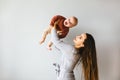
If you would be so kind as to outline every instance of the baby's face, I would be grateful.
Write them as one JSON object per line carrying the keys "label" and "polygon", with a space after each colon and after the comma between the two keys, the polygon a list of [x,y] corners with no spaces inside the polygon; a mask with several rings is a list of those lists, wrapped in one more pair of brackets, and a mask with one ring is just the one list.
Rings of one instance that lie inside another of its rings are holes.
{"label": "baby's face", "polygon": [[69,17],[71,18],[67,18],[64,22],[64,25],[67,27],[71,28],[77,25],[77,20],[73,17]]}

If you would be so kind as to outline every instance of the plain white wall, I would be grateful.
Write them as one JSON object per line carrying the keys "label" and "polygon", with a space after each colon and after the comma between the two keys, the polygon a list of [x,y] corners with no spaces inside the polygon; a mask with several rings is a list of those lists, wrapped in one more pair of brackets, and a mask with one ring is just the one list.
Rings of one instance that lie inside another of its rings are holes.
{"label": "plain white wall", "polygon": [[[42,32],[49,24],[50,20],[54,15],[59,14],[68,17],[73,15],[79,18],[79,23],[75,28],[71,29],[68,35],[65,40],[72,44],[72,40],[75,36],[84,32],[86,32],[90,33],[94,36],[96,43],[97,52],[98,60],[98,64],[100,80],[120,80],[120,68],[119,70],[120,64],[120,35],[119,37],[120,31],[119,33],[120,27],[120,0],[0,0],[0,80],[56,80],[56,75],[52,63],[57,62],[59,62],[60,54],[60,52],[53,48],[53,50],[52,51],[48,51],[46,47],[47,43],[47,42],[50,38],[50,36],[48,36],[45,43],[41,45],[39,45],[39,41],[41,37]],[[76,71],[80,68],[78,66],[75,71],[76,76],[76,80],[80,80],[80,76],[78,71]]]}

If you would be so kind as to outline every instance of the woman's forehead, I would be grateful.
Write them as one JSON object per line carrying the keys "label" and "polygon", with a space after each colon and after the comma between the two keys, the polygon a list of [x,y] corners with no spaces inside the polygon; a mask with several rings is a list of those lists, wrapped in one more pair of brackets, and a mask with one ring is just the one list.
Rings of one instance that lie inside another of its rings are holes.
{"label": "woman's forehead", "polygon": [[79,35],[86,39],[87,37],[86,33],[83,33]]}

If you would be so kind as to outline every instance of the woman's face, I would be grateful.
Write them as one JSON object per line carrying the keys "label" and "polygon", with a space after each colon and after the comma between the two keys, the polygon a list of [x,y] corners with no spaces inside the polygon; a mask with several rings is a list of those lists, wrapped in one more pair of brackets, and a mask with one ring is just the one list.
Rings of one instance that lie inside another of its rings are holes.
{"label": "woman's face", "polygon": [[87,37],[86,33],[84,33],[80,35],[75,37],[73,40],[74,43],[77,48],[84,47],[84,44],[83,44],[85,40]]}

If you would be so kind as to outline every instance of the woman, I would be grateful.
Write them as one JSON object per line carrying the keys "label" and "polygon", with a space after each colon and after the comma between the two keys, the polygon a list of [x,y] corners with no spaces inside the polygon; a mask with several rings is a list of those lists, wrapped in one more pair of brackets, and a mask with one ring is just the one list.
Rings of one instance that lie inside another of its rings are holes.
{"label": "woman", "polygon": [[74,45],[67,44],[60,40],[57,35],[55,27],[52,30],[51,35],[52,33],[52,41],[55,46],[62,52],[62,55],[60,67],[60,73],[58,77],[58,80],[75,80],[74,72],[73,71],[77,63],[80,61],[82,65],[83,74],[84,76],[84,80],[98,80],[98,69],[97,64],[96,51],[95,42],[93,38],[90,34],[86,33],[84,33],[78,36],[76,36],[74,40],[73,39]]}

